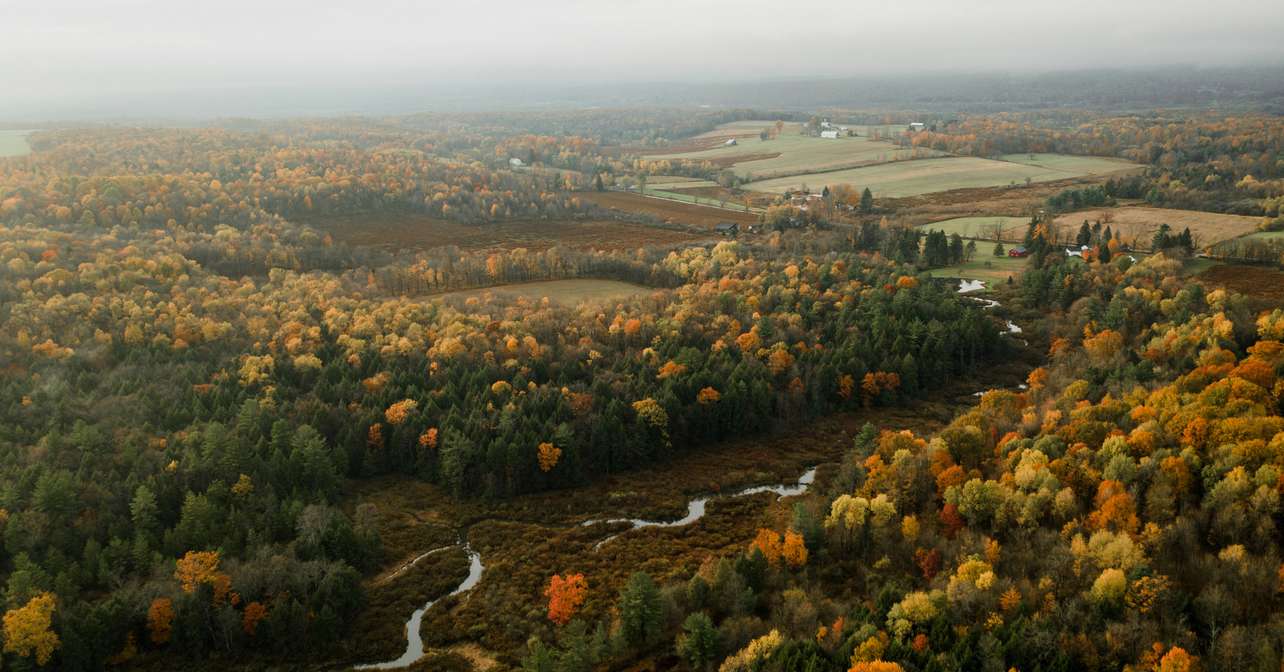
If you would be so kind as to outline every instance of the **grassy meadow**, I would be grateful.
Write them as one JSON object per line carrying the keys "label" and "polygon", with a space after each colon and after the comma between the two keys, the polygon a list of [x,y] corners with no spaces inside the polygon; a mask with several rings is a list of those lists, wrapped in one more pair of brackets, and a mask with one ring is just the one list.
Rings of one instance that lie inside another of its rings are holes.
{"label": "grassy meadow", "polygon": [[956,265],[932,269],[930,273],[932,277],[945,278],[963,278],[984,280],[988,283],[1006,282],[1009,277],[1016,279],[1025,267],[1027,259],[1023,258],[999,257],[992,256],[992,245],[978,244],[976,255],[972,260]]}
{"label": "grassy meadow", "polygon": [[1072,176],[1106,174],[1123,170],[1136,169],[1138,165],[1119,158],[1040,153],[1024,154],[1001,155],[998,160],[1011,162],[1043,169],[1068,173]]}
{"label": "grassy meadow", "polygon": [[943,231],[948,235],[957,234],[966,239],[974,239],[991,242],[994,238],[993,232],[997,224],[1002,230],[1001,238],[1004,242],[1022,240],[1030,219],[1026,217],[1000,216],[973,216],[956,218],[919,225],[916,228],[922,231]]}

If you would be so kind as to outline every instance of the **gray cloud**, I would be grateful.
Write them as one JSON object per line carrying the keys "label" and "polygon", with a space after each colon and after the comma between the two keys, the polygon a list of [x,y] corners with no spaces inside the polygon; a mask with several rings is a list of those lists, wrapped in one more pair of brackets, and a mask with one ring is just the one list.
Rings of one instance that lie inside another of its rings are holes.
{"label": "gray cloud", "polygon": [[[899,3],[829,0],[802,3],[716,0],[551,0],[493,0],[485,3],[391,0],[222,0],[0,0],[0,116],[116,109],[130,101],[163,109],[193,94],[308,91],[320,102],[326,90],[418,88],[427,92],[480,82],[572,83],[750,80],[763,77],[838,76],[929,71],[1017,71],[1146,66],[1179,63],[1204,65],[1277,64],[1284,60],[1284,4],[1276,0],[1226,0],[1212,5],[1181,0],[1084,0],[1074,3],[1033,0],[922,0]],[[247,114],[265,107],[246,99]]]}

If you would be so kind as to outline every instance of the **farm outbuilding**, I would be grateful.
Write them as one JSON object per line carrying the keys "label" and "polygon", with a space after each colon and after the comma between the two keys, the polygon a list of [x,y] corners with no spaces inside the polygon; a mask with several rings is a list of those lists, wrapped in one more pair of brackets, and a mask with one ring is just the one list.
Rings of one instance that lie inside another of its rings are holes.
{"label": "farm outbuilding", "polygon": [[1008,253],[1008,257],[1021,258],[1025,257],[1029,254],[1027,249],[1021,246],[1011,248]]}
{"label": "farm outbuilding", "polygon": [[715,225],[715,232],[719,234],[719,235],[732,237],[737,235],[739,230],[737,223],[727,222],[723,222]]}
{"label": "farm outbuilding", "polygon": [[920,122],[913,122],[908,125],[908,130],[911,132],[919,132],[925,130],[926,127],[924,123]]}

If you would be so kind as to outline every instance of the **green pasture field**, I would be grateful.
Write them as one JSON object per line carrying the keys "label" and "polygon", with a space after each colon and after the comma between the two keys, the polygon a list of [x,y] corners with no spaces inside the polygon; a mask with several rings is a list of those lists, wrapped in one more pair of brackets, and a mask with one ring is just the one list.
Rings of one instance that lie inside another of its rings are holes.
{"label": "green pasture field", "polygon": [[920,231],[943,231],[948,235],[957,234],[966,239],[974,239],[993,242],[993,231],[996,223],[1002,227],[1002,240],[1006,242],[1022,240],[1030,218],[1006,216],[975,216],[955,218],[916,226]]}
{"label": "green pasture field", "polygon": [[929,272],[933,277],[948,278],[963,278],[984,280],[988,283],[1003,282],[1010,276],[1015,280],[1024,269],[1028,258],[992,257],[993,245],[978,243],[976,253],[973,260],[957,265],[933,269]]}

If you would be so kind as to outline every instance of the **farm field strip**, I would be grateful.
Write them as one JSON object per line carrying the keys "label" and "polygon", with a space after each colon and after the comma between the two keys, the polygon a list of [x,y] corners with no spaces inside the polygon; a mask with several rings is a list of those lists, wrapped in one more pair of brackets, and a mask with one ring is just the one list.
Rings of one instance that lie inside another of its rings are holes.
{"label": "farm field strip", "polygon": [[739,175],[747,179],[765,179],[793,174],[820,172],[915,158],[923,158],[943,155],[935,150],[919,148],[902,148],[886,142],[870,140],[866,137],[842,137],[831,139],[799,135],[795,124],[792,130],[788,128],[775,139],[761,140],[754,134],[746,138],[737,137],[737,145],[706,148],[689,151],[649,155],[653,160],[672,159],[706,160],[730,166]]}
{"label": "farm field strip", "polygon": [[661,182],[647,181],[647,191],[654,189],[664,191],[682,189],[688,189],[718,186],[717,182],[710,180],[688,180],[676,182],[668,181]]}
{"label": "farm field strip", "polygon": [[[774,193],[782,193],[807,183],[812,186],[847,184],[860,188],[870,188],[876,197],[904,197],[957,189],[990,187],[1021,184],[1027,179],[1033,182],[1053,181],[1102,173],[1100,164],[1095,161],[1081,164],[1082,172],[1077,173],[1038,167],[1019,163],[971,157],[956,156],[897,162],[828,173],[808,174],[752,182],[744,188]],[[1111,162],[1109,172],[1117,172],[1119,164]]]}
{"label": "farm field strip", "polygon": [[[745,213],[746,209],[742,206],[736,208],[730,200],[725,202],[718,199],[675,191],[657,190],[653,191],[649,187],[643,196],[694,204],[732,212]],[[747,212],[762,212],[761,208],[751,208]]]}
{"label": "farm field strip", "polygon": [[652,216],[664,221],[693,226],[711,230],[718,224],[724,222],[733,222],[743,225],[757,223],[759,219],[756,213],[722,208],[693,202],[693,195],[680,195],[676,198],[659,198],[649,194],[645,196],[635,192],[609,191],[605,192],[583,192],[579,196],[582,200],[593,203],[601,207],[625,213],[642,214]]}
{"label": "farm field strip", "polygon": [[1042,169],[1065,172],[1075,176],[1085,174],[1104,174],[1124,170],[1139,168],[1139,165],[1120,158],[1042,153],[1001,155],[998,160],[1016,163]]}

